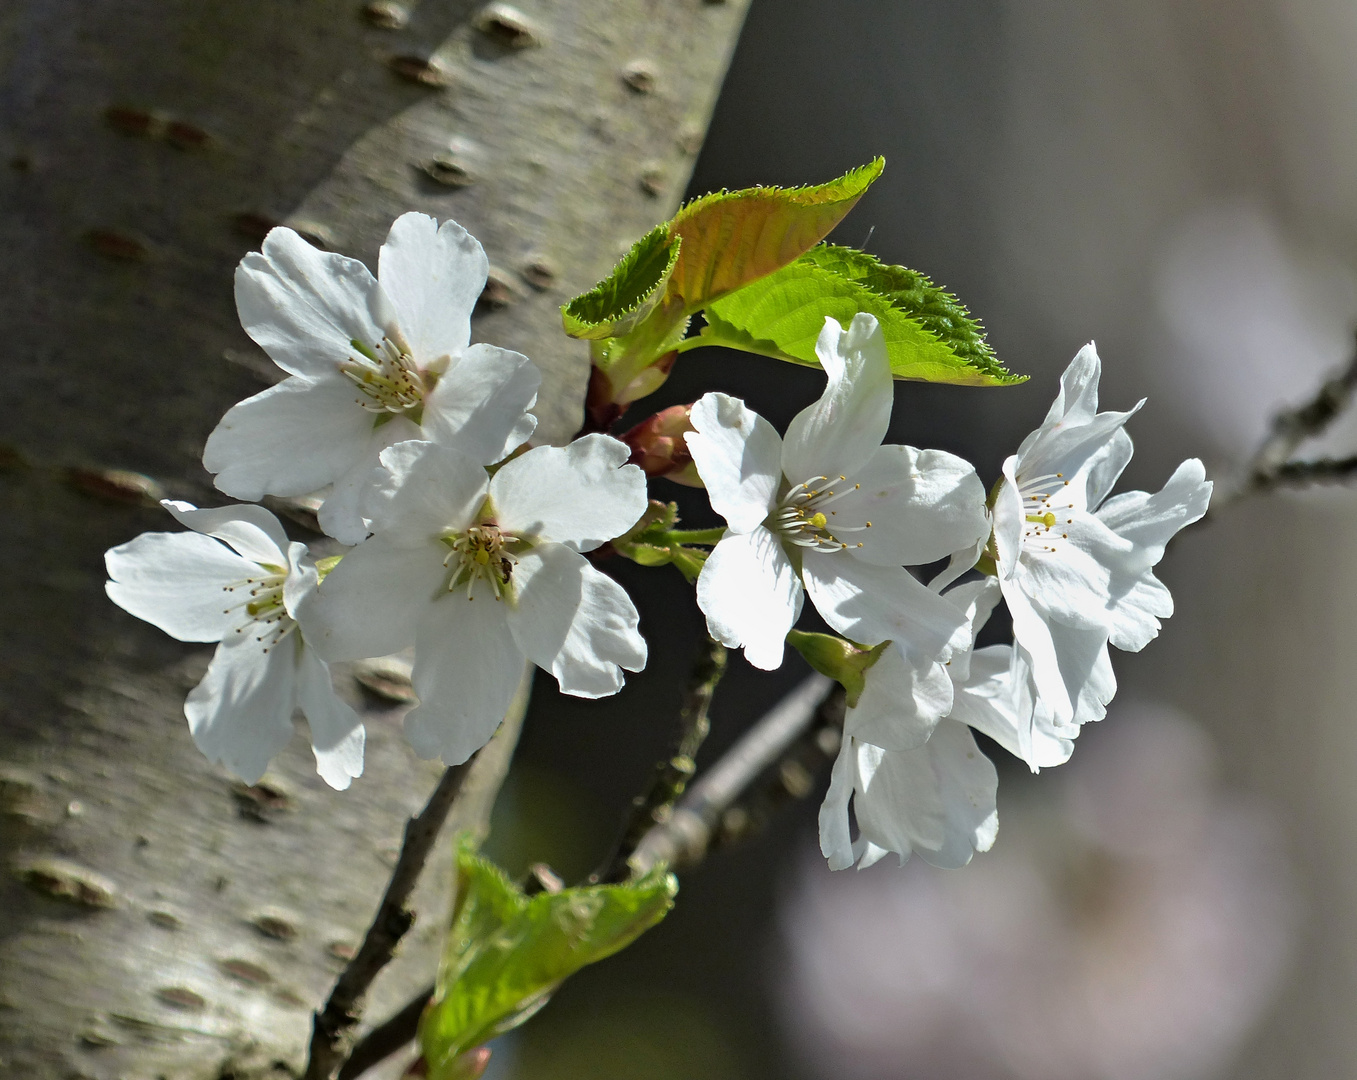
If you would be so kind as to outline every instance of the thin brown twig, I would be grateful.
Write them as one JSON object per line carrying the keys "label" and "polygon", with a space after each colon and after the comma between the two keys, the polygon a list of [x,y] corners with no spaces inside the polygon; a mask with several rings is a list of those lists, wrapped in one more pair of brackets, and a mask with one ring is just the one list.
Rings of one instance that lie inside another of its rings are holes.
{"label": "thin brown twig", "polygon": [[450,816],[460,828],[485,828],[494,800],[508,767],[526,709],[531,677],[529,668],[506,718],[490,743],[468,762],[446,770],[422,811],[407,822],[402,847],[378,909],[356,954],[341,973],[324,1007],[314,1014],[308,1061],[302,1080],[330,1080],[346,1061],[347,1040],[361,1018],[361,1001],[375,978],[392,958],[396,947],[414,922],[414,914],[405,906],[440,832]]}
{"label": "thin brown twig", "polygon": [[725,646],[707,637],[694,663],[679,712],[679,734],[672,755],[656,764],[652,781],[647,791],[634,799],[619,842],[609,858],[591,879],[607,883],[618,882],[629,876],[628,859],[649,830],[669,817],[675,803],[683,794],[696,769],[695,758],[710,729],[708,715],[712,699],[726,668],[727,652]]}

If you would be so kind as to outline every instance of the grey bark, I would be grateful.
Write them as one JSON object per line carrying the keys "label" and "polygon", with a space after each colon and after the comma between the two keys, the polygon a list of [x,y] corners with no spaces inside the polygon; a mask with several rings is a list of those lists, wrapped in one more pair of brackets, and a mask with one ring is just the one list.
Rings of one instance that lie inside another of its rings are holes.
{"label": "grey bark", "polygon": [[[155,477],[171,495],[218,502],[197,462],[203,441],[225,407],[264,386],[267,364],[234,322],[230,270],[272,220],[303,227],[324,244],[371,261],[392,217],[409,208],[458,219],[483,240],[499,278],[475,336],[527,352],[547,371],[539,412],[545,438],[564,440],[578,423],[587,364],[583,348],[560,335],[556,306],[600,276],[628,242],[671,211],[681,195],[744,13],[746,0],[524,1],[518,13],[451,0],[424,0],[402,30],[380,29],[352,1],[17,0],[0,8],[0,259],[7,382],[0,459],[5,514],[0,532],[0,860],[0,1072],[23,1077],[175,1078],[259,1075],[298,1068],[310,1018],[375,907],[404,823],[435,783],[438,767],[414,760],[399,734],[399,711],[368,702],[368,772],[348,793],[330,793],[318,779],[301,734],[257,790],[243,792],[195,751],[181,715],[182,695],[202,674],[211,649],[181,646],[116,610],[102,595],[102,551],[143,531],[171,526],[127,481],[97,471],[126,468]],[[437,866],[414,899],[422,918],[374,992],[373,1018],[402,1001],[432,973],[445,875]]]}

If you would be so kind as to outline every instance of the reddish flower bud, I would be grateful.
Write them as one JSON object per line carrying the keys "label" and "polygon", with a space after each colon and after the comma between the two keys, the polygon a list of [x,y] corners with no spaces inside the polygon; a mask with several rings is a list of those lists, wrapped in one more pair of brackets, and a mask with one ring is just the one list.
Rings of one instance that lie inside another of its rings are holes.
{"label": "reddish flower bud", "polygon": [[629,461],[640,466],[647,475],[654,477],[662,476],[686,486],[703,487],[684,439],[684,433],[694,430],[690,419],[691,405],[677,405],[661,411],[619,437],[633,450]]}

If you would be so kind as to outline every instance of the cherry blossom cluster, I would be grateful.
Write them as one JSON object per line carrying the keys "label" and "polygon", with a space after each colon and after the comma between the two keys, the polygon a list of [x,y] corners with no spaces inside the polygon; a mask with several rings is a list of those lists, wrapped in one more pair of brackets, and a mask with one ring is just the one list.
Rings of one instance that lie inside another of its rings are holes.
{"label": "cherry blossom cluster", "polygon": [[[246,503],[214,509],[163,504],[190,532],[145,534],[107,553],[110,598],[180,640],[221,643],[185,708],[194,739],[207,756],[253,783],[291,737],[294,711],[305,713],[320,775],[338,789],[362,773],[363,725],[332,688],[328,664],[414,649],[413,685],[420,702],[406,717],[406,734],[419,755],[458,764],[487,742],[506,712],[529,662],[551,672],[564,693],[591,698],[613,695],[648,659],[632,600],[583,555],[629,532],[647,510],[647,479],[633,446],[599,433],[560,446],[530,446],[539,373],[526,356],[470,340],[470,318],[489,270],[481,245],[458,225],[411,212],[393,223],[374,277],[362,263],[316,248],[280,227],[238,267],[235,296],[243,327],[288,377],[229,410],[207,442],[203,461],[221,491]],[[778,667],[807,595],[823,620],[871,665],[850,693],[842,744],[819,820],[823,853],[835,869],[914,853],[939,866],[961,866],[995,839],[997,774],[971,735],[979,730],[1036,769],[1068,760],[1081,725],[1101,718],[1116,689],[1107,648],[1142,649],[1173,609],[1170,594],[1152,573],[1170,537],[1205,513],[1211,489],[1199,460],[1185,461],[1159,493],[1108,494],[1132,455],[1126,413],[1098,412],[1099,357],[1091,344],[1074,358],[1045,422],[1023,441],[989,494],[970,463],[945,452],[884,443],[894,398],[890,359],[877,319],[860,313],[845,327],[828,317],[815,349],[827,386],[782,434],[738,399],[710,392],[665,425],[664,445],[726,523],[696,578],[696,597],[712,636],[764,670]],[[344,552],[317,559],[254,500],[320,494],[319,523]],[[975,649],[976,635],[1002,599],[1012,616],[1014,643]],[[946,560],[948,568],[926,584],[919,569]]]}

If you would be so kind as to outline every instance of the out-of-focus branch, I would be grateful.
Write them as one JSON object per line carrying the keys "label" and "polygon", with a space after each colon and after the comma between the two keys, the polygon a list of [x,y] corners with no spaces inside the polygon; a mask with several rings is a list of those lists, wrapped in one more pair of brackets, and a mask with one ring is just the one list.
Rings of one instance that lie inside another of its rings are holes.
{"label": "out-of-focus branch", "polygon": [[628,861],[633,875],[643,875],[662,861],[675,869],[699,863],[711,844],[724,815],[741,800],[768,770],[777,764],[820,719],[842,715],[842,693],[830,679],[816,673],[805,680],[766,715],[753,725],[727,753],[703,773],[678,803],[667,820],[654,826],[645,834]]}
{"label": "out-of-focus branch", "polygon": [[613,882],[625,879],[629,873],[628,860],[649,830],[670,818],[675,803],[684,792],[695,771],[695,758],[710,729],[708,714],[713,696],[726,667],[727,651],[723,645],[709,638],[704,643],[694,663],[679,714],[680,733],[673,752],[668,758],[657,763],[649,790],[635,798],[618,846],[604,865],[593,877],[598,881]]}
{"label": "out-of-focus branch", "polygon": [[469,762],[446,770],[422,811],[407,822],[402,847],[379,907],[358,951],[340,975],[324,1007],[314,1014],[309,1057],[303,1080],[330,1080],[345,1061],[348,1037],[361,1018],[361,1000],[380,971],[390,962],[397,944],[413,924],[415,916],[405,905],[444,825],[451,818],[458,829],[485,830],[496,795],[507,772],[526,711],[532,678],[529,666],[507,716],[490,742]]}
{"label": "out-of-focus branch", "polygon": [[1312,483],[1333,483],[1347,481],[1357,474],[1357,459],[1324,459],[1312,462],[1292,461],[1292,456],[1306,440],[1323,434],[1335,419],[1347,411],[1357,390],[1357,348],[1343,371],[1325,381],[1313,398],[1301,406],[1280,412],[1274,417],[1270,432],[1250,459],[1241,482],[1232,490],[1223,493],[1213,502],[1212,511],[1243,497],[1288,487],[1305,486]]}

